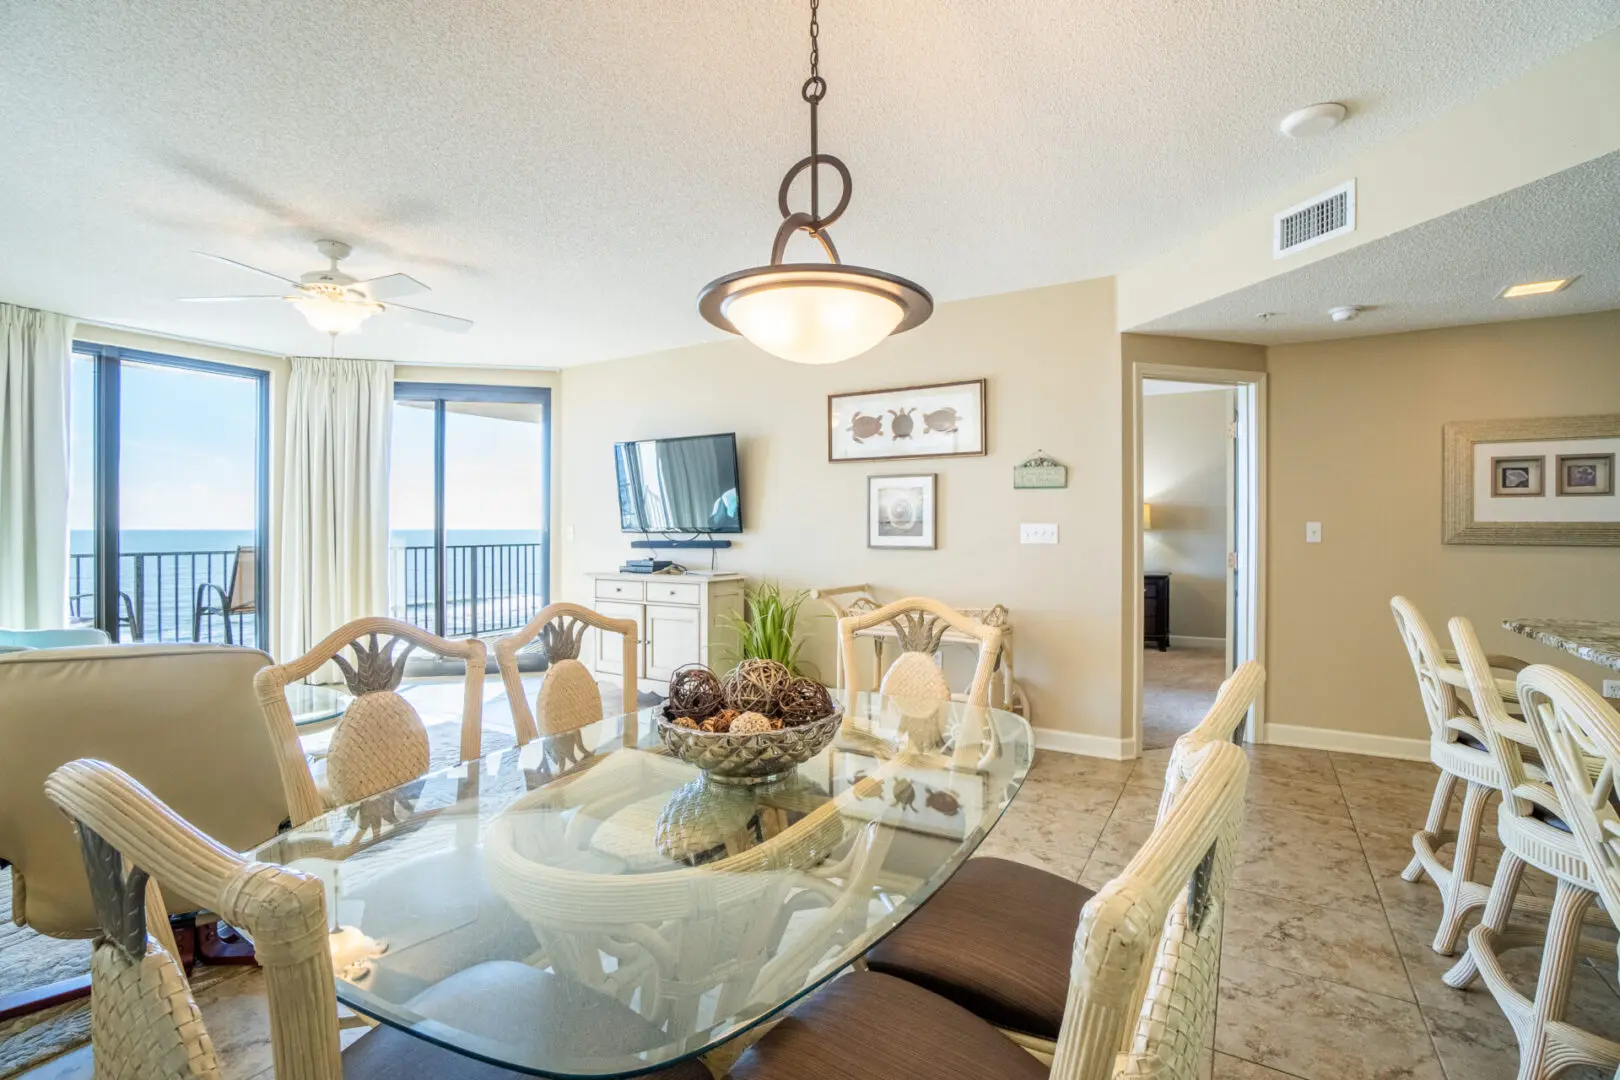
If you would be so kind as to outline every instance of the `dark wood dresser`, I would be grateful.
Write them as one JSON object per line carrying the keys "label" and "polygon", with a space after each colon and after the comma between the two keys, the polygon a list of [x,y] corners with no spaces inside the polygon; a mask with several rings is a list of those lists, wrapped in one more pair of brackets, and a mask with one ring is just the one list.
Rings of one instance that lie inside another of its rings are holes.
{"label": "dark wood dresser", "polygon": [[1159,651],[1167,651],[1170,643],[1170,573],[1144,573],[1144,643],[1156,644]]}

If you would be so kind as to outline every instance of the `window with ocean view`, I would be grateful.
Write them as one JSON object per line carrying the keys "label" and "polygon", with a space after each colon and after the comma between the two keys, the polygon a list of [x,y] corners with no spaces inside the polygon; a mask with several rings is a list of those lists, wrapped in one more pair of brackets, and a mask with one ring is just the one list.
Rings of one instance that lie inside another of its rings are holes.
{"label": "window with ocean view", "polygon": [[269,387],[263,371],[76,342],[72,368],[70,513],[69,616],[74,625],[98,625],[122,641],[259,644],[262,639],[262,538],[267,504],[265,431]]}
{"label": "window with ocean view", "polygon": [[549,590],[549,391],[543,388],[396,383],[390,460],[390,614],[447,637],[487,635],[521,627],[547,603]]}

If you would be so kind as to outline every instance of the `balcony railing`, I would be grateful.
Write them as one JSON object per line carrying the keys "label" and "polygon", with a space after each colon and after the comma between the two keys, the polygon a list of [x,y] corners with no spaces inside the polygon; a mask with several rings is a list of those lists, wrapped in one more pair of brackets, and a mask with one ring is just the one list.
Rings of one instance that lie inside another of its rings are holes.
{"label": "balcony railing", "polygon": [[[198,551],[120,554],[118,595],[119,640],[143,642],[226,642],[225,615],[197,615],[198,588],[209,583],[228,595],[238,551],[233,549],[224,551]],[[75,624],[88,625],[94,621],[96,584],[94,555],[73,554],[69,572],[70,615]],[[230,616],[232,642],[257,647],[257,620],[252,611]]]}
{"label": "balcony railing", "polygon": [[[225,642],[224,616],[196,612],[198,587],[211,584],[228,595],[237,552],[233,550],[120,554],[118,611],[121,640],[152,642]],[[546,556],[543,542],[446,546],[445,636],[456,638],[504,632],[521,627],[544,606],[543,586]],[[432,545],[389,548],[389,615],[435,631],[435,549]],[[71,616],[76,624],[94,622],[96,581],[92,554],[74,554],[71,558],[69,588]],[[257,647],[257,620],[253,613],[230,615],[232,642]]]}

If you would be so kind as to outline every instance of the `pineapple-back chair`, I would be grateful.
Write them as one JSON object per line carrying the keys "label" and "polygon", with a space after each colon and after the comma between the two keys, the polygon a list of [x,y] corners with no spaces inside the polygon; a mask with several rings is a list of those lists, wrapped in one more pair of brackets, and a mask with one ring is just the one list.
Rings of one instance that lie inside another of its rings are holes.
{"label": "pineapple-back chair", "polygon": [[[101,761],[79,760],[58,768],[45,783],[46,796],[72,820],[78,833],[101,927],[92,955],[92,1035],[98,1080],[219,1080],[222,1069],[166,930],[157,885],[199,898],[254,938],[264,973],[275,1080],[390,1080],[403,1076],[431,1076],[444,1080],[520,1080],[519,1074],[466,1058],[387,1025],[373,1029],[342,1050],[323,886],[317,878],[289,869],[251,862],[195,829],[122,771]],[[424,993],[412,1009],[442,1009],[450,1019],[488,1002],[491,978],[502,980],[508,1009],[534,1008],[536,1015],[559,1000],[579,1001],[584,1015],[630,1038],[661,1038],[627,1010],[603,1016],[615,1003],[550,990],[557,977],[517,963],[477,965],[464,971],[470,990],[458,991],[455,977]],[[708,1080],[709,1072],[697,1061],[652,1074],[658,1080]]]}
{"label": "pineapple-back chair", "polygon": [[1243,808],[1249,762],[1242,749],[1225,741],[1206,742],[1186,757],[1186,776],[1170,809],[1126,868],[1087,902],[1070,945],[1072,964],[1060,1032],[1050,1065],[962,1006],[894,976],[868,971],[845,975],[802,1003],[737,1061],[728,1075],[734,1080],[785,1080],[814,1077],[882,1076],[894,1080],[975,1080],[992,1076],[1009,1080],[1097,1080],[1149,1076],[1164,1080],[1195,1080],[1208,1056],[1214,1018],[1223,919]]}
{"label": "pineapple-back chair", "polygon": [[[519,745],[523,745],[540,736],[570,732],[603,719],[602,695],[594,677],[579,658],[583,638],[588,627],[602,631],[599,648],[607,648],[606,634],[617,634],[621,637],[623,695],[621,712],[635,712],[637,697],[638,626],[634,620],[609,617],[584,606],[568,603],[554,603],[544,608],[526,626],[495,642],[495,653],[511,709]],[[532,712],[525,695],[519,664],[519,652],[538,638],[548,663]]]}
{"label": "pineapple-back chair", "polygon": [[923,597],[907,597],[871,610],[838,619],[839,644],[846,692],[861,690],[856,657],[856,631],[891,622],[899,638],[902,654],[881,676],[879,692],[885,696],[918,700],[951,700],[952,694],[948,681],[934,658],[946,629],[953,629],[979,640],[977,664],[966,697],[969,705],[988,706],[989,688],[1001,647],[1003,628],[986,624],[936,600]]}
{"label": "pineapple-back chair", "polygon": [[[1419,882],[1426,873],[1437,886],[1442,900],[1442,913],[1431,948],[1443,956],[1455,953],[1469,913],[1485,905],[1489,891],[1485,884],[1473,879],[1481,832],[1489,798],[1502,788],[1505,777],[1491,752],[1480,716],[1492,704],[1500,706],[1505,699],[1517,707],[1516,690],[1511,680],[1495,675],[1485,684],[1492,702],[1468,704],[1458,691],[1468,691],[1468,679],[1454,662],[1455,653],[1445,651],[1413,603],[1398,595],[1390,600],[1395,622],[1413,667],[1430,732],[1429,755],[1440,772],[1424,826],[1413,837],[1414,856],[1400,876],[1408,882]],[[1465,785],[1460,820],[1455,831],[1445,827],[1457,784]],[[1490,667],[1506,671],[1524,664],[1507,657],[1487,657]],[[1440,849],[1455,840],[1450,866],[1441,858]]]}
{"label": "pineapple-back chair", "polygon": [[[1588,1064],[1609,1072],[1620,1066],[1620,1041],[1577,1027],[1565,1017],[1581,953],[1597,956],[1614,965],[1614,946],[1597,936],[1583,937],[1582,927],[1593,900],[1611,883],[1604,872],[1613,855],[1593,861],[1581,833],[1599,837],[1605,819],[1613,822],[1613,775],[1601,756],[1590,762],[1586,734],[1617,723],[1614,712],[1588,687],[1556,668],[1539,665],[1522,670],[1517,681],[1526,721],[1510,720],[1500,703],[1485,704],[1494,749],[1502,756],[1506,780],[1497,821],[1503,850],[1480,923],[1468,934],[1468,952],[1443,978],[1452,988],[1463,989],[1479,976],[1516,1033],[1520,1051],[1519,1080],[1546,1080],[1570,1065]],[[1517,896],[1526,865],[1537,867],[1557,881],[1543,933],[1515,931],[1508,926],[1514,908],[1546,910],[1543,902]],[[1484,690],[1492,678],[1470,624],[1461,618],[1451,620],[1451,631],[1467,677]],[[1519,992],[1500,959],[1510,949],[1541,945],[1543,954],[1531,999]],[[1519,735],[1502,736],[1525,726],[1538,752],[1539,768],[1526,765]],[[1556,773],[1568,773],[1560,785]]]}
{"label": "pineapple-back chair", "polygon": [[[296,661],[264,668],[255,676],[255,686],[274,743],[294,826],[301,825],[331,807],[346,805],[418,778],[430,768],[429,736],[416,709],[397,692],[409,654],[416,648],[465,662],[460,761],[475,760],[481,753],[483,687],[487,648],[477,637],[451,642],[408,623],[384,617],[366,617],[344,624]],[[287,685],[310,675],[329,660],[339,667],[354,698],[336,724],[326,756],[325,793],[317,785],[301,747],[286,694]],[[342,654],[346,648],[355,654],[352,665]]]}

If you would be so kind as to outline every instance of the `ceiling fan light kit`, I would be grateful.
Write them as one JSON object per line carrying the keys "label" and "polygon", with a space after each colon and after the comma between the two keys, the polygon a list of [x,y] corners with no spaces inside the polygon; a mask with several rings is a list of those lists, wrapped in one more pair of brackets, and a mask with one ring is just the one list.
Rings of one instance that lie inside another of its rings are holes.
{"label": "ceiling fan light kit", "polygon": [[[898,275],[843,263],[827,230],[846,210],[851,196],[851,174],[841,159],[819,152],[817,110],[826,92],[826,82],[819,74],[819,0],[810,0],[810,75],[800,92],[810,107],[810,154],[790,168],[779,186],[778,203],[783,219],[774,240],[770,264],[737,271],[710,282],[699,295],[699,313],[714,326],[742,336],[766,352],[789,361],[808,364],[835,364],[870,350],[888,336],[919,326],[933,313],[931,294],[919,285]],[[820,243],[830,263],[784,263],[787,240],[802,230]],[[836,206],[826,216],[820,213],[819,169],[830,166],[841,179],[842,193]],[[788,197],[792,182],[807,169],[810,175],[811,203],[809,213],[789,210]]]}

